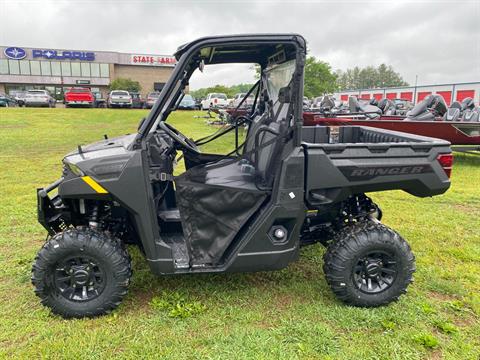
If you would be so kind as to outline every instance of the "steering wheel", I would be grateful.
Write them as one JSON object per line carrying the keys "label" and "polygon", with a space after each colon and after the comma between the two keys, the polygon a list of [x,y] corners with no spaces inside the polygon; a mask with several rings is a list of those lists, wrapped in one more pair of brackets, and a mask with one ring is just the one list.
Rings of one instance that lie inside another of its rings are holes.
{"label": "steering wheel", "polygon": [[170,137],[184,148],[192,152],[198,153],[201,151],[199,151],[197,146],[194,141],[193,141],[184,135],[179,131],[169,124],[163,121],[159,122],[159,127],[169,135]]}

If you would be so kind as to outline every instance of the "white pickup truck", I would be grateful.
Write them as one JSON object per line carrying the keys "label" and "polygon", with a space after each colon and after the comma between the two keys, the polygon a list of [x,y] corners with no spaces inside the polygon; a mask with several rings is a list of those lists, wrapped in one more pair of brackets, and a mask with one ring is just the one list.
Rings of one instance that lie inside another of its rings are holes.
{"label": "white pickup truck", "polygon": [[124,107],[131,108],[132,106],[132,97],[128,91],[120,90],[114,90],[110,92],[110,93],[107,100],[107,105],[109,108],[118,107]]}
{"label": "white pickup truck", "polygon": [[227,107],[228,103],[226,94],[222,93],[209,93],[205,99],[201,101],[201,109],[204,110],[208,110],[208,109],[213,107],[222,108]]}

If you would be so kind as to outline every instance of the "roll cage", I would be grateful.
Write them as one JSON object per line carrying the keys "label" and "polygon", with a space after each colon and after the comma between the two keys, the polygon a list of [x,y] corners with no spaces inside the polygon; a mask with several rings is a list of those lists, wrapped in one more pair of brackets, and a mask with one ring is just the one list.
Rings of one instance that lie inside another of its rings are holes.
{"label": "roll cage", "polygon": [[178,62],[172,75],[162,90],[158,100],[147,117],[140,123],[137,135],[132,145],[133,149],[140,149],[147,134],[157,129],[160,122],[165,121],[173,110],[194,71],[202,64],[258,63],[263,71],[269,65],[295,59],[295,73],[292,86],[291,101],[296,103],[294,117],[295,121],[291,124],[294,133],[295,145],[300,145],[301,139],[303,88],[303,67],[305,62],[306,48],[306,42],[302,36],[295,34],[272,35],[268,34],[254,34],[252,35],[240,35],[209,37],[202,38],[182,46],[176,51],[175,56]]}

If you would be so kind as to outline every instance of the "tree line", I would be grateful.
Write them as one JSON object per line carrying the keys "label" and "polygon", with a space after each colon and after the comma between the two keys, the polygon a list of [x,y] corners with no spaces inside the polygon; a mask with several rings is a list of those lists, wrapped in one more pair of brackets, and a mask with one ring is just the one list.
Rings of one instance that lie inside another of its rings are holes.
{"label": "tree line", "polygon": [[[305,68],[304,91],[305,96],[311,98],[338,91],[401,86],[407,86],[408,84],[399,73],[394,70],[391,65],[381,64],[377,67],[371,66],[361,68],[357,66],[351,69],[334,71],[328,63],[317,59],[313,56],[309,56],[306,60]],[[236,93],[247,93],[254,84],[243,83],[231,86],[217,85],[210,87],[189,91],[194,98],[205,98],[208,93],[224,93],[228,98],[232,98]],[[119,78],[113,81],[110,86],[110,90],[114,90],[119,89],[131,91],[140,91],[141,89],[139,82],[128,79]]]}
{"label": "tree line", "polygon": [[[345,90],[353,90],[382,87],[408,86],[408,84],[399,73],[394,70],[392,66],[381,64],[377,67],[369,66],[363,68],[355,67],[351,69],[334,71],[328,63],[317,59],[313,56],[309,56],[306,60],[305,68],[304,93],[306,97],[311,98],[338,91]],[[229,98],[238,93],[246,93],[254,84],[239,84],[234,86],[216,85],[211,87],[194,90],[189,93],[196,98],[204,98],[209,93],[225,93]]]}

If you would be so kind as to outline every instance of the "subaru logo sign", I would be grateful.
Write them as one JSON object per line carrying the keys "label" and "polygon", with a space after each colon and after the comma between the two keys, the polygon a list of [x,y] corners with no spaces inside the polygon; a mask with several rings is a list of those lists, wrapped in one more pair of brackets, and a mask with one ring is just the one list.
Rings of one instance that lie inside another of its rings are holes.
{"label": "subaru logo sign", "polygon": [[9,48],[5,48],[4,53],[6,57],[11,59],[18,60],[22,59],[26,57],[26,52],[24,49],[17,47],[7,47]]}

